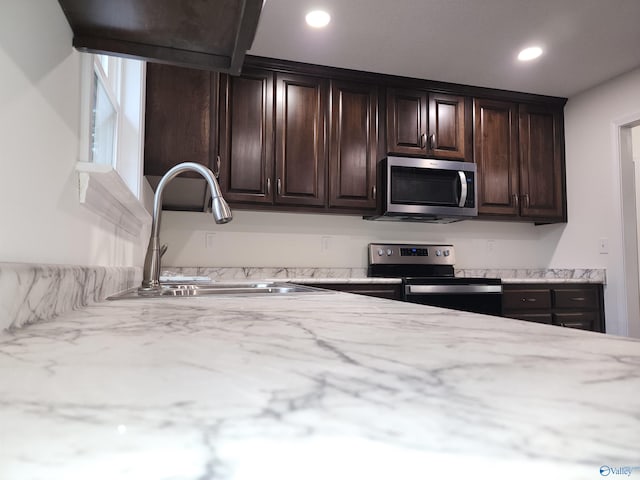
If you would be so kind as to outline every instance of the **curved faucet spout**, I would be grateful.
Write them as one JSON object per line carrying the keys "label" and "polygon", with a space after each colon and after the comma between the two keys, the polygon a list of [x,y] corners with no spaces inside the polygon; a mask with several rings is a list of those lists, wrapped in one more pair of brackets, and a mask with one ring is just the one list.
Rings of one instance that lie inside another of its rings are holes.
{"label": "curved faucet spout", "polygon": [[154,197],[152,224],[150,237],[145,259],[142,284],[139,289],[140,293],[153,292],[159,289],[160,265],[161,249],[159,237],[162,207],[162,196],[164,188],[173,178],[186,171],[193,171],[199,173],[207,182],[211,190],[212,204],[212,211],[216,224],[226,223],[232,220],[232,213],[228,205],[222,196],[219,186],[212,171],[203,165],[191,162],[184,162],[173,167],[164,175],[158,184]]}

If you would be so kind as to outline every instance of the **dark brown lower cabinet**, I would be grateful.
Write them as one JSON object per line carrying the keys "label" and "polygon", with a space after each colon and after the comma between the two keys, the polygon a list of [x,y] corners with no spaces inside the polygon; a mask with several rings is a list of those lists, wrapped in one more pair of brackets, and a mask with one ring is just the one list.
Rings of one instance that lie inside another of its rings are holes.
{"label": "dark brown lower cabinet", "polygon": [[309,286],[331,290],[357,294],[380,298],[383,298],[395,300],[402,300],[401,283],[393,284],[364,284],[342,283],[318,283],[316,284],[307,284]]}
{"label": "dark brown lower cabinet", "polygon": [[603,284],[565,284],[561,285],[541,284],[504,284],[503,289],[503,316],[523,320],[605,333],[603,290]]}

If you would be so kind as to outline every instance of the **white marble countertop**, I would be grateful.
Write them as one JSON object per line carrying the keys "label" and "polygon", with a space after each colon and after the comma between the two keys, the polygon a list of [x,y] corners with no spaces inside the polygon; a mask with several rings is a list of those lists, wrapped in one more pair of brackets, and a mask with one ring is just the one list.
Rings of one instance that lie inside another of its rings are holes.
{"label": "white marble countertop", "polygon": [[105,302],[0,335],[0,478],[13,480],[186,479],[451,479],[485,478],[502,479],[601,479],[600,468],[640,467],[640,341],[562,328],[342,293],[328,292],[287,296],[139,299]]}
{"label": "white marble countertop", "polygon": [[[307,268],[285,267],[278,268],[264,267],[166,267],[167,275],[189,275],[202,276],[217,280],[236,280],[269,279],[302,283],[401,283],[401,278],[385,278],[367,277],[367,268]],[[500,269],[455,269],[455,277],[501,278],[504,283],[599,283],[606,284],[606,271],[602,269],[555,269],[533,268],[504,268]]]}

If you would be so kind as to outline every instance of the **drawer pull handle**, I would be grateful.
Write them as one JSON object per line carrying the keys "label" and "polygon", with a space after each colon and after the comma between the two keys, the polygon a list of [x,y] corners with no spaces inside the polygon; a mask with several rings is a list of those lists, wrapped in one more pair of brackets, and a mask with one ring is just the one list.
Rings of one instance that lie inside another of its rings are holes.
{"label": "drawer pull handle", "polygon": [[521,298],[522,302],[535,302],[538,300],[535,298]]}
{"label": "drawer pull handle", "polygon": [[583,325],[582,323],[578,322],[562,322],[560,326],[572,328],[578,327],[582,327]]}
{"label": "drawer pull handle", "polygon": [[570,298],[571,301],[582,302],[586,300],[585,297],[574,297]]}

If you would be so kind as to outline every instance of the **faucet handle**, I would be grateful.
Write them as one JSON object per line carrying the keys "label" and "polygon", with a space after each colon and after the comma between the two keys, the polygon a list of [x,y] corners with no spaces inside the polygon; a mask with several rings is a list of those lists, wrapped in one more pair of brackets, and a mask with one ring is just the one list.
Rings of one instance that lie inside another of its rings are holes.
{"label": "faucet handle", "polygon": [[161,257],[166,253],[168,246],[167,244],[163,244],[160,248],[160,257]]}

